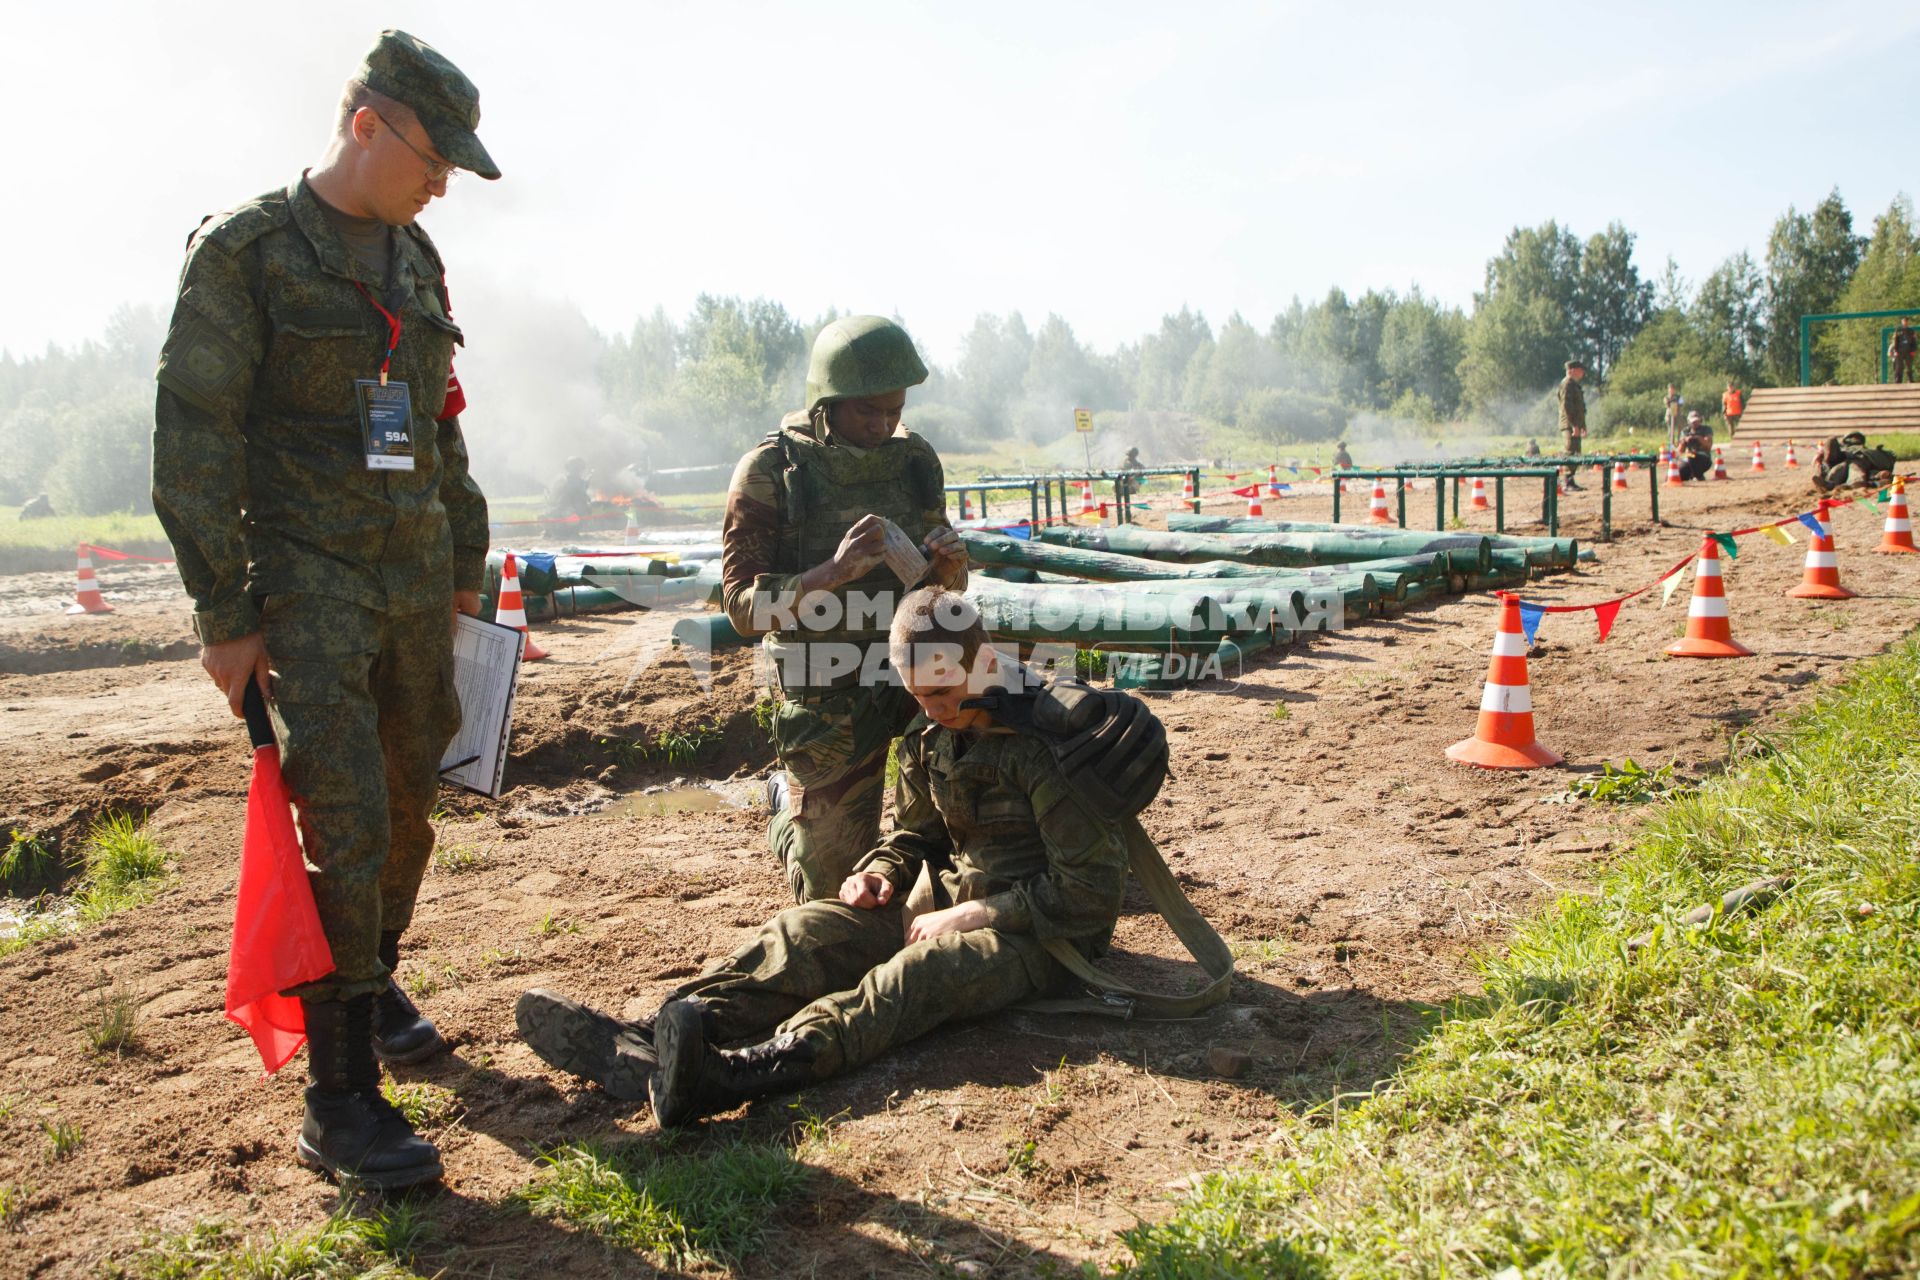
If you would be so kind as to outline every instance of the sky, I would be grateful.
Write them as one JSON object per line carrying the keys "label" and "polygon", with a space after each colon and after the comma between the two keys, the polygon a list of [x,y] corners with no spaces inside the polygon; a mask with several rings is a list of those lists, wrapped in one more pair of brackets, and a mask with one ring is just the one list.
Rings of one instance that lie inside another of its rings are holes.
{"label": "sky", "polygon": [[[480,86],[483,138],[506,176],[495,184],[468,177],[422,216],[448,263],[451,295],[543,310],[574,305],[601,331],[623,331],[657,304],[681,318],[700,292],[770,297],[805,319],[830,307],[901,315],[936,361],[952,362],[975,315],[1020,309],[1033,325],[1055,311],[1100,349],[1133,340],[1183,305],[1264,325],[1294,297],[1411,286],[1466,307],[1508,230],[1554,218],[1584,237],[1617,219],[1635,234],[1642,273],[1657,278],[1670,255],[1692,281],[1741,248],[1761,255],[1773,219],[1839,188],[1862,231],[1903,190],[1916,144],[1903,94],[1920,51],[1920,11],[1881,4],[1453,4],[913,2],[443,3],[211,6],[0,0],[0,106],[13,124],[0,216],[5,265],[0,347],[22,356],[97,336],[122,302],[169,308],[185,239],[204,216],[286,182],[323,153],[339,91],[379,29],[394,24],[436,44]],[[489,360],[486,332],[468,320],[468,360]]]}

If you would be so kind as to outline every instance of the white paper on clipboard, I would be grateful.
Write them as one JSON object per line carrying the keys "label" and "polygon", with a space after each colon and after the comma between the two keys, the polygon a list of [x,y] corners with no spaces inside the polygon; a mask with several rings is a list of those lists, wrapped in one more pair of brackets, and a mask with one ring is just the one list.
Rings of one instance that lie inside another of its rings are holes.
{"label": "white paper on clipboard", "polygon": [[454,679],[462,716],[462,726],[440,762],[441,780],[496,799],[500,795],[508,748],[518,673],[527,635],[517,629],[459,614],[454,625]]}

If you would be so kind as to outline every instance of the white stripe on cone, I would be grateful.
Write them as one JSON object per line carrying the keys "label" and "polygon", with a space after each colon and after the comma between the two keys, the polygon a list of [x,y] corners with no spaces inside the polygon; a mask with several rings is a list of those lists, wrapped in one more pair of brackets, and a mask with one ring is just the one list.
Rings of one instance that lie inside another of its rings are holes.
{"label": "white stripe on cone", "polygon": [[1728,602],[1724,596],[1704,596],[1696,593],[1691,599],[1689,610],[1689,617],[1710,617],[1725,618],[1729,617]]}
{"label": "white stripe on cone", "polygon": [[1493,656],[1516,657],[1525,657],[1527,652],[1524,636],[1518,633],[1506,632],[1496,632],[1495,639],[1492,652]]}
{"label": "white stripe on cone", "polygon": [[1511,713],[1531,712],[1530,688],[1526,686],[1505,686],[1488,683],[1483,686],[1483,697],[1480,710],[1484,712]]}

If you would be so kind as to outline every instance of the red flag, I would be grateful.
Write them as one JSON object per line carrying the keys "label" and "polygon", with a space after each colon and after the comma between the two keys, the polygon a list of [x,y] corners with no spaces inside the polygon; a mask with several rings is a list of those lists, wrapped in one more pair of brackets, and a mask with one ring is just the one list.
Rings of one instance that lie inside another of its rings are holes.
{"label": "red flag", "polygon": [[305,1041],[304,1015],[299,999],[279,994],[284,990],[325,976],[335,967],[318,916],[293,820],[272,727],[256,683],[249,684],[243,705],[255,750],[231,948],[225,1009],[227,1018],[244,1027],[252,1037],[269,1076],[286,1064]]}
{"label": "red flag", "polygon": [[1623,602],[1619,600],[1615,600],[1595,605],[1593,609],[1598,627],[1599,640],[1603,642],[1608,636]]}
{"label": "red flag", "polygon": [[1257,484],[1237,489],[1232,490],[1233,495],[1245,498],[1254,496],[1260,492],[1261,486]]}

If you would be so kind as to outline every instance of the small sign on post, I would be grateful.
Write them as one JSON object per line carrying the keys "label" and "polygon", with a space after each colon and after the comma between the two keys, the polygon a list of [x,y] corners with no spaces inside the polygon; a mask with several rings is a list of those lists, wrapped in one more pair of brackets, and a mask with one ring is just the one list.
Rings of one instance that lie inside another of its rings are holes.
{"label": "small sign on post", "polygon": [[[1074,408],[1075,432],[1088,437],[1093,433],[1093,416],[1092,411],[1080,408]],[[1088,470],[1092,471],[1090,451],[1090,439],[1082,439],[1086,457]]]}

